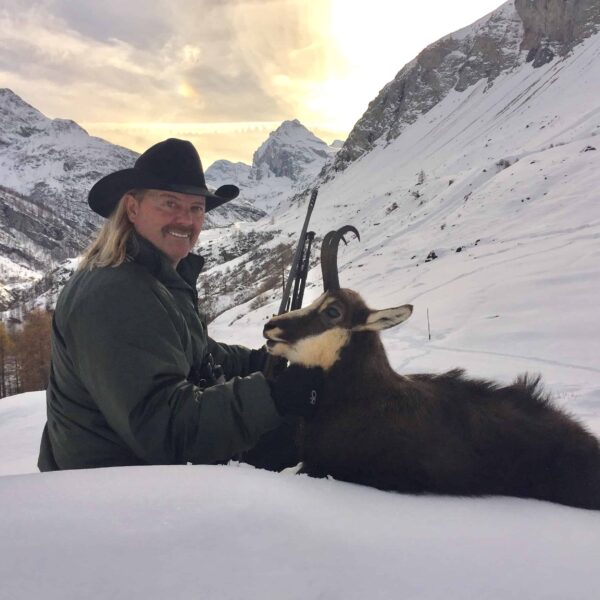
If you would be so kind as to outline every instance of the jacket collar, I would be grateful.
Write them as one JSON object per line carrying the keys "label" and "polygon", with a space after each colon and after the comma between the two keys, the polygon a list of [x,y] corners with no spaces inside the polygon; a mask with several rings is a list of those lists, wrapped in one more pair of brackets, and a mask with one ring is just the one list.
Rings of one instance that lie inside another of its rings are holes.
{"label": "jacket collar", "polygon": [[188,286],[195,290],[198,277],[204,265],[204,258],[199,255],[191,253],[179,262],[175,270],[167,256],[150,242],[135,231],[132,231],[127,243],[127,254],[133,261],[146,267],[159,281],[170,286],[177,287]]}

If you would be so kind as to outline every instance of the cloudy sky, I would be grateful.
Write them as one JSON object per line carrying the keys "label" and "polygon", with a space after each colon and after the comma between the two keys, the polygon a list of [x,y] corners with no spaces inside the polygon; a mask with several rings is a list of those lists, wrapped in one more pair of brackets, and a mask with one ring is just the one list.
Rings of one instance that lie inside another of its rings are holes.
{"label": "cloudy sky", "polygon": [[380,89],[423,48],[444,35],[473,22],[501,4],[501,0],[421,0],[412,3],[399,0],[143,0],[136,2],[119,0],[0,0],[0,87],[8,87],[48,116],[74,119],[91,133],[138,151],[172,135],[193,140],[200,151],[205,166],[219,158],[250,163],[254,151],[283,120],[296,118],[325,140],[344,139]]}

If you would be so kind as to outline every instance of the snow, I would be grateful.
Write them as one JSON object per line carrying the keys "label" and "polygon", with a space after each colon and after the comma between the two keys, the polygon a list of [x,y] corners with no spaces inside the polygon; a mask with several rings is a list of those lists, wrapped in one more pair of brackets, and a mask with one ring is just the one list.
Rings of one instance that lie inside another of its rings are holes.
{"label": "snow", "polygon": [[37,458],[42,430],[46,420],[45,413],[45,392],[31,392],[0,399],[0,476],[27,473],[38,473],[37,464]]}
{"label": "snow", "polygon": [[335,481],[273,473],[234,466],[187,466],[118,468],[7,477],[0,478],[0,574],[2,598],[111,598],[116,599],[203,598],[234,599],[376,598],[463,599],[595,599],[600,581],[597,558],[600,554],[600,516],[596,513],[533,501],[505,498],[466,499],[400,495]]}
{"label": "snow", "polygon": [[[265,472],[238,465],[137,467],[39,474],[35,467],[45,408],[43,391],[0,400],[0,598],[248,598],[385,598],[519,600],[596,600],[600,586],[600,513],[511,497],[471,498],[401,495],[341,482]],[[537,69],[526,63],[498,77],[490,87],[482,81],[462,93],[453,92],[388,145],[382,144],[321,186],[311,225],[319,235],[350,222],[362,235],[339,250],[340,282],[362,294],[376,309],[412,302],[416,311],[406,323],[382,335],[392,364],[401,373],[465,368],[469,374],[509,382],[520,372],[539,372],[556,402],[600,436],[600,320],[597,313],[600,290],[600,167],[600,34],[579,45],[571,55]],[[209,328],[214,339],[258,347],[264,321],[276,311],[279,298],[251,313],[248,304],[223,313]],[[306,203],[281,203],[271,216],[252,226],[282,232],[268,244],[289,239],[302,225]],[[321,293],[320,274],[316,268],[309,275],[305,305]],[[203,232],[204,242],[224,234]],[[424,262],[433,249],[439,258]],[[428,340],[427,313],[433,338]]]}

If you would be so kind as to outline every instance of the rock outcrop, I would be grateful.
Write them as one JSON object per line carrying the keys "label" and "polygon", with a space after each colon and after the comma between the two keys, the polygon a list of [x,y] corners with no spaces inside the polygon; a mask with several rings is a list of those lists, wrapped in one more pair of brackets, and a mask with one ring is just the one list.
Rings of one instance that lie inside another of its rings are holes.
{"label": "rock outcrop", "polygon": [[524,31],[521,49],[528,51],[527,60],[533,62],[534,67],[541,66],[554,59],[555,56],[563,56],[575,46],[598,30],[600,23],[600,3],[596,0],[515,0],[515,8],[523,23]]}

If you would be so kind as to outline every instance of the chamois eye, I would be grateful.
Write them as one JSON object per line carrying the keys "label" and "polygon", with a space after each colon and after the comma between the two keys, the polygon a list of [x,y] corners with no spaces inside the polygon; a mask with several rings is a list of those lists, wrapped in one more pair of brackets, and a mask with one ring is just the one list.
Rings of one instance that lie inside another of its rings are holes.
{"label": "chamois eye", "polygon": [[339,310],[333,306],[329,306],[325,311],[326,315],[330,318],[335,319],[341,316],[341,314]]}

